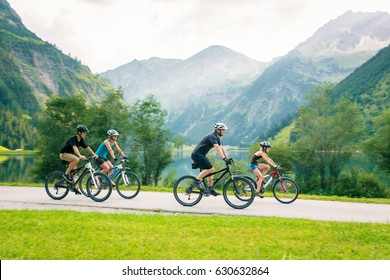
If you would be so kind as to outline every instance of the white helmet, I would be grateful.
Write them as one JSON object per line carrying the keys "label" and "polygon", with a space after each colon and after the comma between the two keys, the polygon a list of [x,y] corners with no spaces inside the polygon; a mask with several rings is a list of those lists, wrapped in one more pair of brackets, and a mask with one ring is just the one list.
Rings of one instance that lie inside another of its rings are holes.
{"label": "white helmet", "polygon": [[223,123],[217,122],[219,123],[216,123],[212,126],[216,129],[221,129],[225,130],[228,129],[226,125]]}
{"label": "white helmet", "polygon": [[111,129],[107,131],[107,135],[110,136],[119,136],[119,133],[115,130]]}

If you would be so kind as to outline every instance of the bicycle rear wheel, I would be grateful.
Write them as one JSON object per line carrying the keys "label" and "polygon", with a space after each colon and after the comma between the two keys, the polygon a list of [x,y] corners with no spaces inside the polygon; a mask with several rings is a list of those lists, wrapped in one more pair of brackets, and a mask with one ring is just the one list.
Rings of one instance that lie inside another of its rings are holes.
{"label": "bicycle rear wheel", "polygon": [[45,183],[45,189],[47,193],[52,199],[56,200],[60,200],[67,196],[67,195],[69,191],[69,186],[68,186],[70,183],[66,181],[63,177],[63,172],[58,171],[54,171],[47,176]]}
{"label": "bicycle rear wheel", "polygon": [[137,196],[140,190],[141,186],[140,181],[137,175],[129,170],[130,169],[124,169],[118,176],[117,180],[116,181],[116,189],[120,196],[126,199],[131,199]]}
{"label": "bicycle rear wheel", "polygon": [[275,183],[273,187],[273,192],[275,199],[284,204],[288,204],[294,202],[297,198],[299,193],[299,189],[296,183],[291,179],[285,177],[281,177]]}
{"label": "bicycle rear wheel", "polygon": [[95,175],[89,177],[86,184],[86,189],[89,197],[93,200],[97,202],[102,202],[109,198],[112,192],[112,186],[111,181],[108,176],[102,173],[97,172],[93,174]]}
{"label": "bicycle rear wheel", "polygon": [[173,189],[173,193],[175,198],[181,205],[186,206],[193,206],[197,204],[201,200],[203,196],[200,190],[195,187],[193,187],[193,183],[197,179],[193,176],[186,175],[178,179],[174,185]]}
{"label": "bicycle rear wheel", "polygon": [[253,185],[251,181],[244,177],[236,176],[232,179],[229,179],[225,184],[223,190],[223,196],[226,203],[233,208],[238,209],[243,209],[249,206],[253,201],[255,197],[255,190]]}
{"label": "bicycle rear wheel", "polygon": [[[243,192],[239,192],[235,193],[235,194],[238,200],[239,199],[243,201],[247,201],[250,200],[251,196],[249,193],[251,192],[250,188],[248,185],[245,190],[244,188],[242,191]],[[254,188],[255,191],[256,189],[257,183],[252,177],[248,176],[241,176],[249,180],[252,184]],[[245,192],[247,193],[242,193]],[[248,194],[250,195],[247,195]]]}

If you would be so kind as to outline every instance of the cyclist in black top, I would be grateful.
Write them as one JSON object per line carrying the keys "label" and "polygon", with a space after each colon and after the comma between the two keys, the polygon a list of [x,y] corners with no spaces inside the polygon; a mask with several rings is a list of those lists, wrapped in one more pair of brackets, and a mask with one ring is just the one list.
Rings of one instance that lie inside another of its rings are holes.
{"label": "cyclist in black top", "polygon": [[[215,172],[215,169],[208,158],[206,156],[209,151],[213,148],[215,148],[218,154],[225,162],[230,163],[231,161],[227,154],[226,150],[222,147],[220,139],[224,135],[227,128],[225,124],[221,123],[215,123],[214,126],[214,132],[207,135],[200,141],[193,151],[191,157],[194,162],[202,169],[198,176],[196,177],[197,181],[195,182],[196,186],[201,189],[201,179],[211,173]],[[212,187],[213,179],[213,175],[208,178],[208,183],[209,187]],[[213,187],[210,192],[214,196],[220,195],[218,194]]]}
{"label": "cyclist in black top", "polygon": [[78,125],[76,130],[77,134],[71,137],[66,141],[65,145],[61,148],[59,156],[61,160],[69,162],[68,167],[64,175],[64,177],[67,181],[72,182],[71,170],[75,169],[80,159],[86,160],[86,157],[81,155],[78,148],[80,146],[84,148],[96,158],[98,157],[93,151],[84,141],[84,139],[89,131],[87,127],[82,125]]}

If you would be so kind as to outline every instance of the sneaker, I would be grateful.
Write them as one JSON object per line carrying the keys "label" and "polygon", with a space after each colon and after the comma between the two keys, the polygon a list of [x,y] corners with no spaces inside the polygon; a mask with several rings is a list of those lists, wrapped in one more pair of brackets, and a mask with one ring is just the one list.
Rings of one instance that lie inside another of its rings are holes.
{"label": "sneaker", "polygon": [[65,174],[64,172],[63,177],[66,181],[73,183],[71,182],[73,182],[72,175],[70,174]]}
{"label": "sneaker", "polygon": [[221,195],[217,192],[216,192],[214,188],[211,188],[210,193],[211,195],[216,196]]}
{"label": "sneaker", "polygon": [[266,191],[265,190],[262,186],[260,189],[260,194],[262,194]]}
{"label": "sneaker", "polygon": [[260,189],[260,192],[256,192],[256,194],[255,195],[261,198],[264,198],[264,196],[261,191]]}
{"label": "sneaker", "polygon": [[195,187],[199,189],[200,190],[204,189],[202,187],[202,181],[194,180],[191,185],[193,187]]}

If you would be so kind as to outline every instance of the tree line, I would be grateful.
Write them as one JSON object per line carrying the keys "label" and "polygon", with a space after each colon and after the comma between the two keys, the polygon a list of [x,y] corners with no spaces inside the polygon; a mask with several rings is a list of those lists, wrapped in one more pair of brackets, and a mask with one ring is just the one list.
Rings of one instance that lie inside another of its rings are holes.
{"label": "tree line", "polygon": [[[119,133],[118,142],[125,152],[130,161],[130,165],[134,171],[141,175],[142,184],[146,185],[157,184],[165,167],[172,162],[172,152],[169,144],[171,133],[169,129],[164,128],[167,112],[161,108],[160,103],[156,101],[152,94],[141,100],[132,105],[128,105],[124,100],[122,90],[112,90],[100,103],[88,104],[83,96],[79,95],[63,97],[56,95],[51,97],[47,100],[45,108],[39,116],[38,125],[38,137],[37,142],[39,153],[33,172],[37,178],[42,179],[53,170],[64,170],[59,157],[59,151],[69,137],[76,134],[76,127],[81,124],[87,126],[90,131],[84,141],[94,150],[108,137],[106,133],[110,129],[116,129]],[[81,150],[82,154],[87,154]]]}
{"label": "tree line", "polygon": [[[353,197],[390,197],[385,181],[377,174],[382,173],[386,177],[390,171],[390,143],[390,110],[385,110],[374,119],[375,132],[367,137],[364,120],[357,104],[343,99],[335,104],[332,100],[333,85],[325,84],[307,95],[307,104],[301,108],[292,125],[292,130],[288,140],[274,146],[270,155],[277,163],[281,163],[284,171],[291,174],[298,183],[302,193],[308,193],[326,195],[339,195]],[[119,141],[130,161],[130,166],[141,177],[143,185],[157,185],[163,171],[172,161],[172,142],[183,144],[183,137],[179,137],[165,127],[167,112],[161,108],[160,103],[151,95],[130,105],[124,102],[122,90],[114,90],[99,104],[88,104],[82,95],[64,97],[52,96],[46,103],[46,107],[40,115],[38,123],[38,137],[37,141],[40,152],[34,171],[37,177],[43,178],[51,171],[64,169],[59,160],[59,150],[68,138],[75,134],[76,126],[80,124],[86,125],[90,131],[87,136],[86,141],[91,148],[95,150],[105,138],[108,129],[116,129],[120,134]],[[372,173],[362,168],[350,167],[349,162],[356,153],[364,153],[379,165]],[[258,149],[258,142],[249,147],[249,155]],[[242,168],[247,168],[246,163],[238,163],[243,165]]]}
{"label": "tree line", "polygon": [[[287,171],[291,172],[299,184],[302,193],[308,193],[326,195],[335,195],[353,197],[390,197],[386,178],[390,173],[390,110],[388,109],[379,114],[374,120],[374,135],[366,134],[365,122],[359,104],[343,99],[334,104],[333,99],[333,84],[325,84],[312,91],[307,97],[307,104],[300,109],[294,124],[288,140],[275,146],[271,151],[271,156],[276,162],[280,162]],[[378,165],[372,172],[363,168],[351,167],[350,162],[353,156],[358,154],[364,154]],[[258,147],[258,143],[249,148],[253,153]],[[381,179],[381,173],[385,179]]]}

